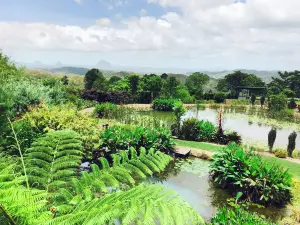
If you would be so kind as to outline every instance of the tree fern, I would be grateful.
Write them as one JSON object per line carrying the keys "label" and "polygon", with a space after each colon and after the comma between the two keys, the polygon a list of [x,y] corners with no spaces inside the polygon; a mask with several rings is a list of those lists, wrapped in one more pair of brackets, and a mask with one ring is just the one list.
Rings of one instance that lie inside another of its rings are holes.
{"label": "tree fern", "polygon": [[[45,212],[46,199],[47,195],[45,191],[34,189],[28,189],[23,186],[25,182],[25,177],[15,171],[15,164],[12,164],[10,158],[3,157],[1,153],[0,168],[0,218],[1,224],[37,224],[41,221],[47,220],[51,218],[51,213]],[[2,167],[5,165],[6,163],[6,167]]]}
{"label": "tree fern", "polygon": [[146,186],[144,185],[140,185],[127,191],[121,191],[109,194],[102,198],[96,198],[88,203],[82,204],[77,207],[70,213],[56,218],[48,222],[47,224],[55,225],[58,224],[62,225],[73,224],[110,224],[114,221],[118,220],[122,224],[126,225],[133,224],[156,224],[157,221],[160,224],[200,224],[204,222],[194,209],[190,206],[174,192],[166,191],[164,187],[157,185]]}
{"label": "tree fern", "polygon": [[54,190],[64,184],[77,174],[79,172],[79,168],[81,161],[83,152],[81,139],[77,133],[69,130],[62,131],[58,131],[50,133],[34,142],[31,148],[26,151],[25,158],[25,163],[27,168],[28,178],[31,186],[36,187],[43,188],[47,190]]}

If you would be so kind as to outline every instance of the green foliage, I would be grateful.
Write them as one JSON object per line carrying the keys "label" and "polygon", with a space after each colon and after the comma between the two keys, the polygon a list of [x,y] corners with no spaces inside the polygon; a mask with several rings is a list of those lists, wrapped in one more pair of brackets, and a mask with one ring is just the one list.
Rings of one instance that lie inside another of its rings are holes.
{"label": "green foliage", "polygon": [[195,96],[196,99],[201,99],[203,95],[203,91],[204,87],[209,81],[209,76],[205,74],[197,72],[192,74],[187,78],[187,79],[185,84],[187,88],[192,96]]}
{"label": "green foliage", "polygon": [[287,151],[283,149],[275,149],[274,151],[274,155],[278,158],[286,158],[287,156]]}
{"label": "green foliage", "polygon": [[195,118],[188,118],[182,122],[182,127],[181,125],[180,133],[179,135],[180,139],[192,141],[199,140],[200,128],[198,125],[198,120]]}
{"label": "green foliage", "polygon": [[261,96],[260,101],[261,106],[264,106],[265,102],[265,96],[263,96],[265,95]]}
{"label": "green foliage", "polygon": [[269,131],[268,136],[268,142],[269,150],[271,153],[276,139],[277,133],[277,132],[276,128],[272,127],[273,128]]}
{"label": "green foliage", "polygon": [[250,100],[251,104],[254,105],[255,105],[256,97],[254,94],[252,94]]}
{"label": "green foliage", "polygon": [[221,91],[225,92],[230,91],[233,97],[237,97],[238,93],[236,91],[237,87],[240,86],[259,87],[263,87],[266,85],[265,84],[262,80],[262,79],[253,74],[250,74],[244,73],[240,71],[234,71],[234,72],[225,76],[225,78],[219,80],[217,87],[218,90]]}
{"label": "green foliage", "polygon": [[247,199],[255,203],[266,205],[284,205],[291,200],[291,194],[290,190],[291,186],[291,176],[288,171],[273,163],[267,163],[262,160],[261,156],[250,151],[250,152],[245,151],[239,146],[232,144],[226,147],[223,152],[217,154],[212,158],[214,159],[212,164],[210,173],[213,181],[225,188],[231,193],[235,195],[239,192],[243,193],[242,198]]}
{"label": "green foliage", "polygon": [[61,80],[61,81],[63,84],[64,85],[68,85],[69,84],[69,80],[67,76],[65,75]]}
{"label": "green foliage", "polygon": [[88,202],[84,202],[76,207],[68,214],[56,218],[46,223],[51,225],[60,224],[113,224],[116,220],[125,225],[134,224],[155,224],[157,221],[160,224],[202,224],[204,222],[197,212],[193,209],[173,191],[167,191],[164,187],[157,185],[152,185],[148,186],[140,185],[127,191],[121,191],[106,195],[102,198],[96,198]]}
{"label": "green foliage", "polygon": [[89,89],[94,88],[98,90],[106,90],[106,82],[105,78],[102,73],[97,69],[91,69],[85,74],[84,81],[85,85],[85,89]]}
{"label": "green foliage", "polygon": [[55,106],[51,107],[43,106],[39,108],[35,108],[30,111],[24,115],[22,119],[28,122],[32,128],[35,133],[46,133],[52,131],[67,129],[73,130],[80,134],[84,144],[84,148],[86,151],[90,151],[98,147],[99,138],[99,134],[103,128],[101,125],[108,122],[104,121],[98,121],[97,119],[89,117],[86,115],[79,113],[76,108],[71,105],[63,105],[61,106]]}
{"label": "green foliage", "polygon": [[177,122],[179,123],[182,117],[186,112],[187,111],[182,102],[178,101],[179,102],[175,102],[173,109],[175,116]]}
{"label": "green foliage", "polygon": [[111,103],[108,102],[108,103],[97,104],[95,107],[94,112],[99,118],[105,117],[109,117],[112,116],[113,113],[117,110],[117,106],[115,104]]}
{"label": "green foliage", "polygon": [[173,142],[171,139],[171,135],[169,130],[164,128],[152,129],[140,127],[126,126],[114,126],[109,128],[102,133],[100,137],[101,147],[106,148],[109,152],[114,153],[118,152],[120,150],[127,150],[131,147],[140,150],[141,146],[147,149],[154,148],[164,152],[169,152],[173,147]]}
{"label": "green foliage", "polygon": [[249,212],[241,207],[232,208],[224,207],[219,209],[217,213],[211,220],[211,225],[245,225],[272,225],[274,224],[265,220],[261,217],[256,214],[249,213]]}
{"label": "green foliage", "polygon": [[268,101],[268,106],[270,111],[280,111],[286,108],[287,102],[287,98],[285,94],[281,93],[277,95],[273,95],[269,96]]}
{"label": "green foliage", "polygon": [[195,102],[195,98],[191,96],[187,88],[183,85],[178,85],[180,86],[177,86],[175,95],[173,96],[178,99],[180,99],[183,103],[190,104],[188,103],[193,103]]}
{"label": "green foliage", "polygon": [[154,110],[161,111],[173,111],[173,109],[175,105],[175,103],[179,101],[178,99],[162,99],[159,98],[155,99],[152,103],[152,107]]}
{"label": "green foliage", "polygon": [[31,148],[27,149],[25,156],[25,163],[29,180],[32,187],[37,187],[47,190],[54,190],[64,185],[74,177],[79,170],[79,168],[83,154],[82,142],[80,136],[76,132],[67,130],[50,132],[33,143]]}
{"label": "green foliage", "polygon": [[217,92],[216,94],[215,92],[215,97],[214,98],[217,104],[218,103],[223,103],[225,101],[226,97],[226,93],[222,92]]}
{"label": "green foliage", "polygon": [[162,89],[162,81],[161,77],[154,74],[149,74],[151,75],[145,75],[139,80],[138,89],[138,99],[140,103],[150,103],[154,100],[152,99],[158,98]]}
{"label": "green foliage", "polygon": [[297,107],[297,106],[296,102],[294,98],[291,98],[290,102],[288,104],[288,108],[291,109],[296,109]]}
{"label": "green foliage", "polygon": [[208,121],[207,121],[202,120],[198,121],[198,126],[200,130],[199,137],[199,141],[204,142],[213,142],[215,138],[216,134],[216,128],[213,123],[212,123]]}
{"label": "green foliage", "polygon": [[292,157],[292,154],[295,149],[296,143],[297,134],[295,131],[291,133],[288,138],[288,145],[287,150],[289,158],[290,157]]}

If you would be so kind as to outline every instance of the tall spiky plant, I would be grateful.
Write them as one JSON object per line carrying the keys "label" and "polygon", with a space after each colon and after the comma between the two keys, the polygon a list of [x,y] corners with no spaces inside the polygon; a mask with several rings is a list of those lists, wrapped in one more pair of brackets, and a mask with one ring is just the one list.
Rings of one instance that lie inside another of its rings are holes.
{"label": "tall spiky plant", "polygon": [[269,132],[268,137],[268,142],[269,150],[271,153],[276,139],[277,132],[276,128],[273,127]]}
{"label": "tall spiky plant", "polygon": [[297,134],[295,131],[291,133],[288,138],[288,148],[287,146],[288,156],[291,157],[292,157],[292,154],[295,149],[296,145],[296,142]]}

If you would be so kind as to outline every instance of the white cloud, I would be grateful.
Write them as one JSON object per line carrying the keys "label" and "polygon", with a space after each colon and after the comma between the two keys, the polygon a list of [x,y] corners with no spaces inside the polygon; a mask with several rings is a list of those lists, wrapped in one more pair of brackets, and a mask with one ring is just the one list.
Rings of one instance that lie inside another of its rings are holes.
{"label": "white cloud", "polygon": [[146,11],[148,10],[142,9],[141,9],[139,14],[141,15],[139,16],[146,16],[148,12]]}
{"label": "white cloud", "polygon": [[81,4],[82,2],[82,0],[74,0],[77,4]]}
{"label": "white cloud", "polygon": [[111,20],[108,18],[101,18],[96,21],[96,22],[98,25],[105,26],[109,26],[111,24]]}
{"label": "white cloud", "polygon": [[[114,26],[108,18],[99,19],[96,25],[85,28],[76,26],[61,26],[52,24],[36,23],[22,23],[0,22],[0,42],[4,49],[19,49],[48,51],[53,50],[59,50],[89,52],[136,52],[135,58],[143,59],[146,51],[159,58],[161,62],[178,59],[185,66],[203,67],[208,65],[213,68],[218,66],[231,67],[258,67],[263,68],[294,67],[298,66],[300,47],[300,15],[298,11],[300,4],[300,0],[249,0],[245,3],[241,2],[237,3],[231,0],[148,0],[149,3],[158,4],[167,10],[171,7],[177,8],[178,12],[167,12],[159,18],[149,17],[144,12],[140,18],[120,19],[124,26]],[[105,1],[116,5],[118,1]],[[145,63],[150,61],[145,58]]]}

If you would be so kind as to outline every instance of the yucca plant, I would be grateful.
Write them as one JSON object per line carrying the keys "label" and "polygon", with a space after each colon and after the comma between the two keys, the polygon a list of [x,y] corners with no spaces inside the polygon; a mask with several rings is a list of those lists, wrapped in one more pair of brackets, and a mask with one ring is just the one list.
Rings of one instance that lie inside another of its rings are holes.
{"label": "yucca plant", "polygon": [[235,144],[232,144],[227,147],[222,152],[217,154],[213,157],[213,161],[210,172],[212,180],[216,183],[225,188],[231,193],[235,195],[238,191],[243,193],[242,198],[247,199],[255,203],[266,205],[272,205],[279,206],[284,205],[291,200],[291,194],[290,190],[291,186],[291,174],[286,170],[274,163],[270,164],[262,160],[261,156],[251,151],[247,152],[241,147]]}

